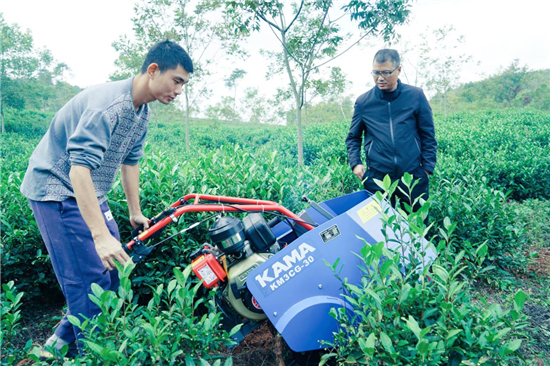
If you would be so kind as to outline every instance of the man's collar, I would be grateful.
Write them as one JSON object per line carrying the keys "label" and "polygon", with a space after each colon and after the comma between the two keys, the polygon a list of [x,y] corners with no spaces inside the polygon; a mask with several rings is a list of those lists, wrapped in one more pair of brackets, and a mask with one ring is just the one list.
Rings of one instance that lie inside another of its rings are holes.
{"label": "man's collar", "polygon": [[401,92],[401,83],[400,79],[397,80],[398,84],[395,90],[391,92],[387,92],[387,93],[383,91],[376,85],[375,86],[375,92],[377,96],[378,97],[382,99],[386,99],[386,97],[389,93],[392,97],[392,100],[396,99],[400,94]]}

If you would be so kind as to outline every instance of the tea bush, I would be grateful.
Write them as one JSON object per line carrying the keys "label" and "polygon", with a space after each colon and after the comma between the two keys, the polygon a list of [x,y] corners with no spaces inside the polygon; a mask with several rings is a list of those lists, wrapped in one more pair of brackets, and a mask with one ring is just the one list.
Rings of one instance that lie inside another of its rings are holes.
{"label": "tea bush", "polygon": [[5,121],[5,133],[17,133],[25,136],[29,138],[41,138],[48,128],[54,113],[50,112],[45,112],[30,110],[20,110],[8,107],[3,109]]}
{"label": "tea bush", "polygon": [[32,339],[27,342],[24,349],[18,349],[13,346],[13,340],[21,328],[20,322],[21,316],[20,314],[21,300],[25,293],[19,292],[12,281],[2,285],[2,290],[0,295],[1,309],[1,320],[0,338],[1,352],[0,361],[1,365],[13,365],[17,361],[21,360],[24,356],[31,348],[32,344]]}
{"label": "tea bush", "polygon": [[26,139],[18,134],[6,133],[3,137],[1,191],[1,224],[2,248],[1,255],[3,282],[13,281],[19,290],[26,293],[26,298],[32,298],[36,296],[43,296],[47,299],[53,296],[59,296],[60,291],[50,290],[58,288],[51,264],[27,199],[20,194],[19,190],[26,168],[28,159],[39,139]]}
{"label": "tea bush", "polygon": [[[152,217],[184,194],[193,192],[240,196],[277,201],[296,213],[305,207],[299,198],[306,193],[313,201],[322,201],[362,188],[349,169],[344,141],[349,124],[347,120],[324,124],[310,124],[305,127],[305,167],[296,167],[296,126],[265,126],[203,123],[191,125],[191,151],[185,151],[185,125],[164,121],[151,122],[145,156],[141,163],[141,200],[145,215]],[[447,216],[457,223],[456,235],[461,241],[452,250],[471,248],[464,256],[469,261],[469,253],[486,242],[488,247],[487,265],[496,265],[504,269],[521,267],[526,262],[522,257],[526,243],[521,222],[506,200],[530,198],[549,199],[550,146],[550,113],[523,109],[456,113],[445,119],[436,119],[436,130],[439,146],[438,165],[431,181],[432,208],[430,214],[437,228],[442,227],[442,220]],[[43,132],[50,118],[44,114],[27,111],[6,112],[6,123],[12,125],[15,132],[3,134],[1,191],[3,282],[14,281],[30,301],[34,296],[48,296],[57,285],[43,244],[26,199],[19,192],[19,186],[30,156],[42,133],[23,126],[39,120],[37,128]],[[188,263],[188,253],[207,239],[207,222],[193,232],[156,249],[149,260],[139,264],[135,272],[135,283],[139,291],[152,292],[146,284],[156,285],[162,277],[171,273],[171,268]],[[118,180],[108,198],[124,242],[130,239],[126,205],[121,185]],[[182,218],[182,225],[192,223],[199,215]],[[167,229],[167,233],[177,232],[174,226]],[[431,232],[439,236],[439,230]]]}
{"label": "tea bush", "polygon": [[550,221],[550,200],[528,199],[521,204],[515,203],[514,205],[517,209],[519,213],[519,217],[521,221],[526,223],[526,231],[532,245],[538,248],[550,248],[550,242]]}
{"label": "tea bush", "polygon": [[[70,315],[71,323],[81,328],[86,338],[82,341],[84,354],[75,361],[105,365],[142,365],[181,364],[192,365],[197,363],[202,365],[217,359],[216,365],[221,365],[220,347],[234,344],[230,337],[238,328],[229,333],[223,330],[220,323],[221,315],[217,311],[212,291],[209,295],[197,300],[197,293],[202,284],[190,279],[191,265],[182,271],[173,267],[173,276],[154,289],[152,298],[146,306],[137,305],[130,277],[134,264],[127,263],[125,267],[117,265],[122,283],[117,292],[103,290],[95,284],[92,287],[94,294],[90,299],[100,307],[102,314],[94,318],[82,320]],[[207,312],[201,315],[198,311],[199,306],[204,306]],[[232,365],[230,356],[223,365]]]}
{"label": "tea bush", "polygon": [[496,266],[500,269],[507,271],[512,270],[519,270],[525,267],[529,261],[530,256],[527,252],[528,239],[525,232],[525,224],[517,219],[518,215],[517,209],[507,203],[510,196],[489,186],[485,177],[478,180],[468,176],[445,179],[438,172],[434,180],[434,192],[430,214],[436,229],[442,229],[445,216],[457,224],[453,234],[456,239],[449,249],[454,254],[465,250],[464,262],[468,267],[470,273],[477,271],[475,257],[477,249],[482,245],[486,245],[488,249],[487,260],[484,266]]}
{"label": "tea bush", "polygon": [[[506,109],[508,110],[493,110],[478,112],[459,112],[437,122],[436,129],[438,144],[438,158],[446,157],[453,160],[452,172],[447,172],[438,161],[437,171],[453,174],[447,178],[471,175],[477,179],[486,176],[489,186],[504,192],[510,192],[510,199],[521,200],[528,198],[537,198],[550,199],[550,113],[542,111]],[[472,165],[477,168],[472,172]]]}
{"label": "tea bush", "polygon": [[136,265],[128,262],[124,267],[116,262],[121,284],[117,292],[103,290],[97,284],[92,284],[91,300],[99,306],[102,313],[92,319],[69,316],[71,323],[81,328],[84,337],[79,342],[79,352],[73,360],[66,358],[68,346],[64,346],[60,351],[52,347],[45,347],[46,351],[51,353],[51,358],[46,357],[39,346],[33,346],[32,339],[28,341],[24,349],[14,349],[10,342],[18,328],[20,303],[23,293],[17,293],[12,282],[3,285],[2,300],[2,365],[10,365],[22,362],[43,365],[59,364],[68,365],[151,365],[174,364],[223,366],[233,366],[232,357],[223,355],[225,347],[235,344],[230,337],[240,329],[239,325],[229,332],[221,328],[221,315],[215,310],[214,290],[197,300],[197,293],[202,284],[190,278],[191,266],[182,271],[178,268],[173,268],[173,276],[169,277],[154,289],[152,298],[147,305],[139,305],[130,280],[130,275]]}
{"label": "tea bush", "polygon": [[[460,273],[465,269],[460,258],[469,250],[461,250],[457,256],[446,256],[443,250],[456,239],[452,234],[454,226],[449,219],[445,220],[444,233],[447,239],[438,245],[439,256],[432,264],[424,262],[426,246],[425,236],[428,231],[424,223],[430,204],[429,200],[417,213],[400,210],[401,215],[385,211],[382,215],[383,227],[386,232],[385,240],[373,245],[367,244],[361,250],[364,276],[361,284],[357,286],[343,281],[347,300],[352,306],[352,311],[341,308],[330,313],[342,324],[342,330],[334,337],[335,352],[325,355],[322,364],[332,358],[343,364],[477,365],[481,364],[506,365],[508,360],[517,357],[516,352],[521,345],[523,336],[521,330],[527,326],[526,316],[521,313],[527,297],[521,289],[515,294],[512,308],[503,310],[500,305],[472,301],[470,283],[462,279]],[[468,256],[478,265],[482,264],[487,253],[485,245]],[[386,192],[392,192],[395,188],[387,178],[383,183]],[[398,246],[396,250],[388,250],[388,244],[397,240]],[[410,185],[411,177],[406,175],[403,179],[406,185]],[[382,201],[383,195],[378,192],[377,199]],[[386,231],[394,233],[391,240]],[[408,255],[401,254],[408,251]]]}

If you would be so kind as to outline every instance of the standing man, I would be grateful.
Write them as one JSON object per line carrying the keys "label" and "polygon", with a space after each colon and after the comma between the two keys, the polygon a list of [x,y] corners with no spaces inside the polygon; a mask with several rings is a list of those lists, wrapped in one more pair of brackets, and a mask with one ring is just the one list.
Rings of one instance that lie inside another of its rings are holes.
{"label": "standing man", "polygon": [[[429,175],[433,173],[436,163],[436,154],[437,146],[431,109],[423,91],[419,88],[404,84],[398,79],[401,71],[399,52],[391,49],[381,49],[374,55],[372,73],[376,86],[357,99],[349,132],[346,141],[349,164],[354,173],[363,183],[366,190],[372,193],[383,190],[375,184],[374,179],[382,180],[388,174],[392,181],[399,180],[406,171],[419,181],[412,191],[412,200],[397,188],[391,199],[394,206],[396,198],[411,205],[414,200],[421,195],[424,199],[428,199],[429,191]],[[361,149],[363,134],[366,168],[361,159]],[[408,193],[401,180],[398,186]]]}
{"label": "standing man", "polygon": [[[148,228],[148,221],[141,211],[139,197],[139,174],[138,163],[143,154],[143,146],[148,127],[149,109],[147,103],[157,100],[166,105],[180,94],[193,69],[193,63],[184,49],[175,43],[167,40],[152,47],[146,57],[139,74],[126,80],[111,82],[88,88],[71,99],[54,117],[48,130],[33,153],[21,187],[21,192],[28,198],[43,239],[47,248],[57,278],[68,305],[67,315],[93,317],[101,311],[89,298],[92,283],[97,283],[105,290],[117,290],[119,283],[118,274],[115,268],[115,260],[123,264],[130,258],[122,248],[118,229],[104,196],[111,190],[119,170],[128,206],[130,223],[135,228],[141,225]],[[72,326],[65,315],[56,331],[45,344],[60,349],[65,345],[74,346],[81,330]]]}

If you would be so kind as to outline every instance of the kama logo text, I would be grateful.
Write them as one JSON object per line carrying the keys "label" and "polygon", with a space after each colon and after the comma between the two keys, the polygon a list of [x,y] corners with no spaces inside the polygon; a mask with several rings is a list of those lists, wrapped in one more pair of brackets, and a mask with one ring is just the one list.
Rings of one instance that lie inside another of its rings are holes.
{"label": "kama logo text", "polygon": [[[261,286],[263,288],[269,284],[272,291],[282,284],[299,272],[300,272],[303,267],[307,267],[314,259],[312,256],[306,257],[308,253],[312,253],[317,250],[306,243],[302,243],[297,248],[292,250],[290,254],[285,255],[281,260],[276,262],[269,268],[265,269],[261,275],[257,275],[255,279]],[[283,278],[279,279],[279,277],[284,271]]]}

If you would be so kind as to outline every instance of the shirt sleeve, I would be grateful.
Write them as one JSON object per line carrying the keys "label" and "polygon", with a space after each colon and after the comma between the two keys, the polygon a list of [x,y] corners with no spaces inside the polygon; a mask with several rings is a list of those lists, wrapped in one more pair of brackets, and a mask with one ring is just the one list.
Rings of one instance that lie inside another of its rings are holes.
{"label": "shirt sleeve", "polygon": [[123,162],[124,165],[136,165],[144,154],[143,155],[143,150],[147,133],[147,129],[145,129],[142,134],[138,141],[136,142],[134,146],[130,152],[126,157]]}
{"label": "shirt sleeve", "polygon": [[71,165],[77,165],[86,167],[92,170],[96,169],[101,165],[105,153],[110,143],[111,137],[111,125],[102,111],[91,110],[87,109],[81,115],[74,133],[69,138],[67,144],[67,151]]}
{"label": "shirt sleeve", "polygon": [[345,141],[348,153],[348,159],[351,170],[357,165],[362,164],[361,157],[361,148],[364,129],[364,125],[362,121],[361,115],[359,111],[360,107],[359,101],[356,101],[354,108],[354,112],[348,135],[347,136]]}
{"label": "shirt sleeve", "polygon": [[422,166],[427,172],[433,173],[436,163],[437,142],[435,136],[435,130],[431,107],[424,93],[421,90],[419,97],[419,112],[417,121],[418,125],[419,134],[421,141]]}

